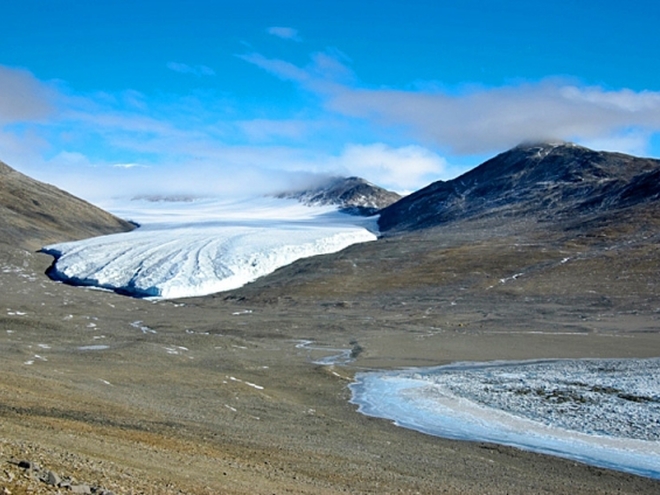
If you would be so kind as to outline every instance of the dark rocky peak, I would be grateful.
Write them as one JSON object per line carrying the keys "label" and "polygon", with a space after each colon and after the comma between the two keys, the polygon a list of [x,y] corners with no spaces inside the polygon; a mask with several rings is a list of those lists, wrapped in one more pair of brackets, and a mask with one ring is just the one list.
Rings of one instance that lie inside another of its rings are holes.
{"label": "dark rocky peak", "polygon": [[652,179],[660,168],[660,160],[640,158],[620,153],[600,152],[570,143],[533,143],[520,145],[493,158],[451,181],[439,181],[403,199],[382,212],[379,224],[382,231],[416,229],[441,224],[449,221],[484,215],[503,214],[513,215],[532,214],[552,215],[570,210],[600,208],[649,199],[651,192],[657,189]]}
{"label": "dark rocky peak", "polygon": [[570,143],[542,143],[520,145],[489,160],[456,179],[457,182],[467,188],[476,186],[484,183],[503,182],[518,186],[531,186],[538,183],[549,183],[578,182],[588,180],[619,179],[628,180],[645,169],[646,165],[631,157],[618,153],[599,152]]}
{"label": "dark rocky peak", "polygon": [[402,198],[399,194],[384,189],[358,177],[331,177],[319,184],[306,189],[280,193],[276,197],[283,198],[296,199],[305,204],[311,206],[336,205],[344,212],[359,215],[372,215]]}

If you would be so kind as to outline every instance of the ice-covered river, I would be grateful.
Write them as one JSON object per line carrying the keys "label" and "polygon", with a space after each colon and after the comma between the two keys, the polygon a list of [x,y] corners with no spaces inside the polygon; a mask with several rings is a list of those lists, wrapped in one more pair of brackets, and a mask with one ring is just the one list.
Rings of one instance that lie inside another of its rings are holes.
{"label": "ice-covered river", "polygon": [[363,414],[389,419],[401,426],[429,434],[448,438],[497,443],[568,458],[594,465],[660,479],[660,358],[621,360],[613,359],[475,363],[460,363],[432,368],[359,373],[351,386],[352,400]]}

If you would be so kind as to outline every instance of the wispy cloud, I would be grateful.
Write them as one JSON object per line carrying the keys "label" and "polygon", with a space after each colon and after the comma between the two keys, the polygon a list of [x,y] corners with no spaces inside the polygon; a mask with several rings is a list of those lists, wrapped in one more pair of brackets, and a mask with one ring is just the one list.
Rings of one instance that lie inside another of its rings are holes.
{"label": "wispy cloud", "polygon": [[285,27],[273,26],[266,29],[268,34],[284,39],[299,42],[303,41],[299,34],[298,30],[290,27]]}
{"label": "wispy cloud", "polygon": [[275,59],[270,59],[258,53],[254,52],[248,54],[236,55],[240,58],[263,69],[279,78],[283,80],[291,81],[302,84],[314,80],[309,70],[299,67],[287,61]]}
{"label": "wispy cloud", "polygon": [[330,49],[324,52],[313,53],[310,57],[310,61],[305,67],[300,67],[290,62],[284,60],[268,58],[257,52],[240,55],[238,57],[262,69],[284,81],[290,81],[299,85],[304,89],[323,94],[337,92],[352,86],[356,83],[356,77],[354,73],[346,64],[348,57],[338,50]]}
{"label": "wispy cloud", "polygon": [[215,76],[215,71],[209,67],[204,65],[191,66],[183,63],[173,62],[172,61],[167,63],[167,68],[173,71],[184,74],[190,74],[198,77],[205,76]]}
{"label": "wispy cloud", "polygon": [[491,88],[470,88],[456,92],[429,89],[409,90],[367,87],[359,83],[341,55],[324,52],[312,54],[310,63],[303,67],[281,60],[267,58],[257,52],[242,58],[281,79],[293,82],[301,88],[322,98],[326,109],[344,116],[366,120],[377,126],[398,129],[412,140],[459,154],[472,154],[499,151],[528,140],[560,139],[582,142],[626,143],[632,131],[638,139],[660,132],[660,92],[605,89],[597,86],[588,86],[566,79],[550,78],[535,82],[526,82]]}

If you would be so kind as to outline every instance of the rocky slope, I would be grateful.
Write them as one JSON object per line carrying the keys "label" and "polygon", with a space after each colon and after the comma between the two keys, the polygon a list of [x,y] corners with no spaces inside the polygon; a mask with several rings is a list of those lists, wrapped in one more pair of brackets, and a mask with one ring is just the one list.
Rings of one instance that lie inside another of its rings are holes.
{"label": "rocky slope", "polygon": [[18,172],[0,161],[0,230],[2,234],[0,242],[30,250],[35,250],[49,243],[66,241],[131,230],[133,225],[55,187],[32,179]]}
{"label": "rocky slope", "polygon": [[304,190],[281,193],[276,197],[296,199],[307,205],[337,205],[347,213],[366,216],[371,215],[399,200],[401,196],[394,192],[386,190],[357,177],[342,178],[334,176],[319,186]]}
{"label": "rocky slope", "polygon": [[382,211],[379,223],[381,231],[395,231],[416,230],[460,220],[497,216],[516,217],[533,215],[546,220],[558,221],[562,218],[608,211],[656,200],[660,197],[660,160],[640,158],[618,153],[598,152],[572,144],[544,143],[518,146],[491,159],[454,180],[436,182],[406,197]]}

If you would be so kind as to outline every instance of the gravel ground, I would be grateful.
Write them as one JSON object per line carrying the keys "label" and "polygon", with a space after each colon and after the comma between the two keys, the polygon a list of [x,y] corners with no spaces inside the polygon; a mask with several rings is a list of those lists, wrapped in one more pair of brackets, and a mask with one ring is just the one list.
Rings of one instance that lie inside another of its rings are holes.
{"label": "gravel ground", "polygon": [[[48,257],[2,246],[0,260],[0,493],[71,493],[68,483],[96,493],[192,494],[351,493],[659,493],[660,482],[503,447],[429,437],[356,413],[347,387],[358,370],[435,365],[464,360],[656,356],[660,347],[654,295],[649,292],[633,312],[626,293],[604,307],[601,295],[580,290],[581,297],[531,285],[529,277],[497,284],[492,290],[480,278],[469,286],[465,278],[444,289],[385,287],[376,295],[348,260],[363,268],[370,260],[353,249],[325,260],[357,272],[338,286],[321,290],[325,281],[306,275],[305,282],[285,290],[277,283],[283,272],[257,286],[215,297],[175,301],[152,302],[51,282],[43,274],[50,261]],[[318,365],[313,362],[339,353],[346,350],[356,359],[345,365]],[[518,267],[498,265],[489,279],[499,281]],[[59,487],[41,480],[51,471],[65,484]],[[436,278],[450,277],[448,265],[436,263]],[[460,250],[452,254],[455,270],[464,270]],[[289,270],[313,270],[315,261],[306,261]],[[553,276],[565,281],[565,265],[557,265]],[[39,471],[19,467],[21,460],[39,465]],[[417,268],[403,263],[398,274]]]}

